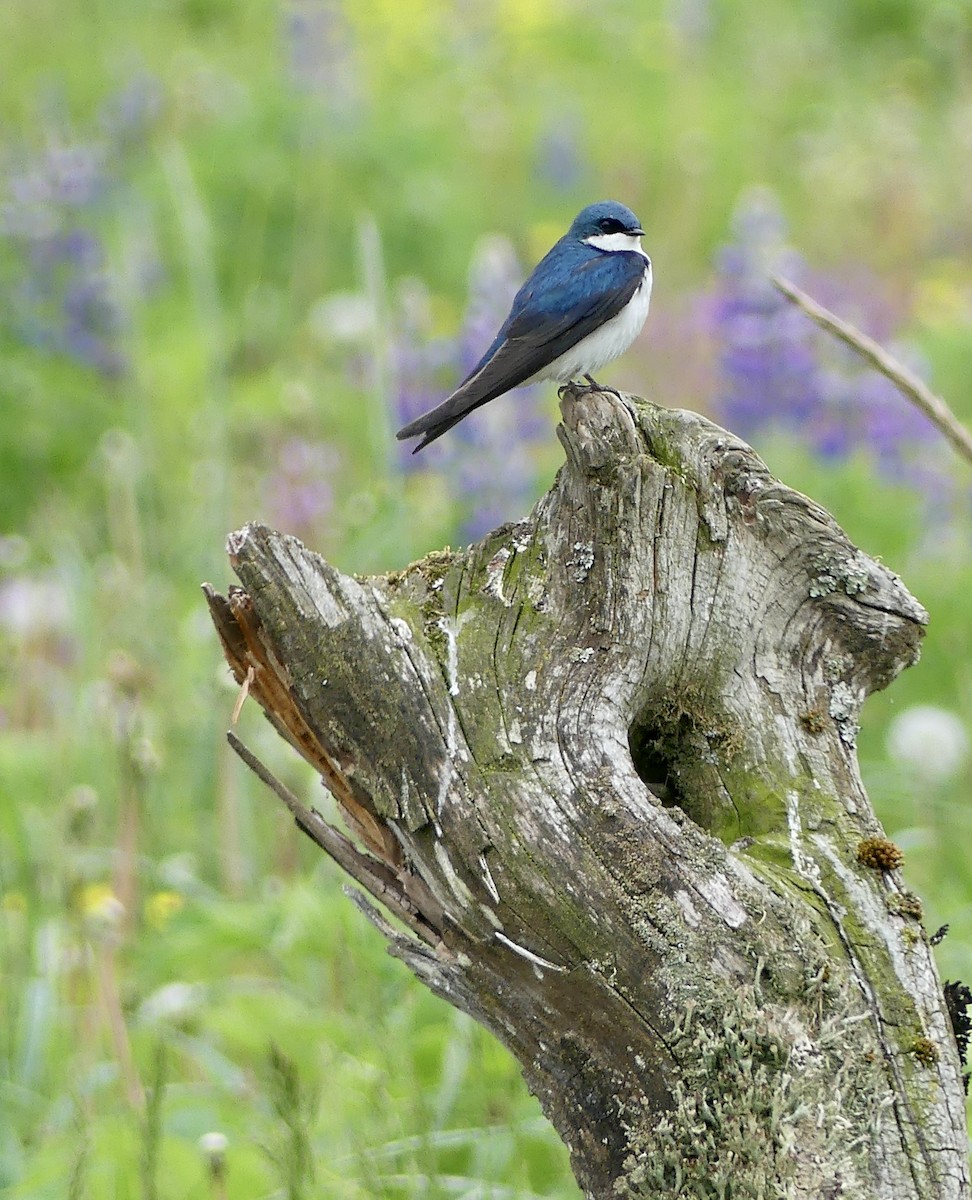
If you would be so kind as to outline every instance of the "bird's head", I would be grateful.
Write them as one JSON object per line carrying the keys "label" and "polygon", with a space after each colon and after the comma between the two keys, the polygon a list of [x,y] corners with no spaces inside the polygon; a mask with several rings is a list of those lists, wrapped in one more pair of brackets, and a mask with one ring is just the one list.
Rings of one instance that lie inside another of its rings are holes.
{"label": "bird's head", "polygon": [[569,237],[600,249],[610,251],[633,251],[642,253],[640,240],[644,232],[637,217],[629,208],[616,201],[602,201],[587,206],[575,218],[568,233]]}

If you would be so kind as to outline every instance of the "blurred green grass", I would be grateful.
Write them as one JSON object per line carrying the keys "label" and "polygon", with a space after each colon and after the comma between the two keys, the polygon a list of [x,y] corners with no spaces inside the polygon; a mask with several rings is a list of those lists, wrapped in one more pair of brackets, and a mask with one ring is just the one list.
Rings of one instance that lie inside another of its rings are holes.
{"label": "blurred green grass", "polygon": [[[222,739],[234,699],[197,587],[204,578],[225,584],[224,534],[248,519],[274,516],[274,474],[289,437],[328,448],[333,499],[296,530],[346,571],[389,570],[458,535],[460,505],[441,480],[400,476],[380,387],[353,387],[342,353],[314,332],[314,305],[331,294],[369,288],[388,313],[395,280],[417,275],[429,286],[436,329],[456,329],[473,245],[484,230],[507,232],[527,263],[541,254],[583,202],[615,194],[643,216],[656,269],[655,310],[642,345],[617,372],[631,388],[668,403],[706,405],[655,333],[708,278],[740,191],[760,181],[779,195],[796,245],[821,268],[858,262],[898,294],[939,389],[972,418],[972,209],[968,168],[970,4],[956,0],[709,2],[510,3],[149,0],[16,1],[0,6],[0,203],[36,156],[77,145],[109,145],[104,193],[76,211],[77,227],[96,239],[121,325],[112,336],[124,366],[110,374],[26,337],[16,322],[23,263],[9,237],[0,244],[0,578],[7,606],[0,641],[0,1189],[4,1198],[219,1196],[197,1142],[209,1130],[226,1133],[229,1195],[575,1197],[566,1157],[505,1052],[411,980],[341,893],[341,882],[230,757]],[[926,925],[952,924],[938,955],[944,977],[972,979],[969,765],[947,779],[891,760],[884,739],[894,714],[921,702],[972,715],[968,476],[950,510],[931,514],[910,487],[882,479],[864,453],[842,465],[816,463],[798,446],[771,439],[760,449],[783,478],[827,504],[860,545],[899,571],[933,616],[922,662],[866,707],[860,761],[881,819],[907,849],[906,879],[926,899]],[[249,708],[241,731],[283,779],[323,804],[314,782]],[[162,1062],[158,1132],[148,1128],[132,1093],[148,1092]],[[545,487],[559,459],[552,428],[536,488]],[[380,231],[380,272],[365,231]],[[315,1180],[301,1155],[302,1138],[313,1149]]]}

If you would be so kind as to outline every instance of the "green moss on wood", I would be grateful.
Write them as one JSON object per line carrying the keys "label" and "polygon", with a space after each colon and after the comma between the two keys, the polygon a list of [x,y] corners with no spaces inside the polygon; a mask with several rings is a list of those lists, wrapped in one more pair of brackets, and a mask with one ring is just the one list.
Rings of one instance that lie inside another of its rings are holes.
{"label": "green moss on wood", "polygon": [[887,897],[886,903],[889,912],[902,917],[920,922],[923,916],[923,907],[921,899],[915,893],[908,891],[893,893]]}
{"label": "green moss on wood", "polygon": [[614,1192],[628,1200],[659,1200],[663,1197],[691,1197],[696,1200],[762,1200],[769,1196],[855,1195],[867,1177],[867,1139],[853,1136],[861,1131],[881,1082],[876,1056],[860,1050],[859,1015],[842,1008],[824,956],[810,956],[803,982],[803,1005],[777,997],[773,983],[762,976],[729,1000],[704,993],[696,1003],[689,1001],[677,1018],[670,1045],[683,1070],[674,1088],[670,1112],[630,1131],[630,1153]]}
{"label": "green moss on wood", "polygon": [[826,708],[818,706],[807,710],[800,714],[800,720],[805,729],[813,735],[819,735],[827,729],[829,724],[829,714]]}
{"label": "green moss on wood", "polygon": [[919,1036],[913,1042],[911,1051],[917,1061],[924,1067],[930,1067],[939,1061],[940,1053],[938,1048],[930,1039],[924,1036]]}

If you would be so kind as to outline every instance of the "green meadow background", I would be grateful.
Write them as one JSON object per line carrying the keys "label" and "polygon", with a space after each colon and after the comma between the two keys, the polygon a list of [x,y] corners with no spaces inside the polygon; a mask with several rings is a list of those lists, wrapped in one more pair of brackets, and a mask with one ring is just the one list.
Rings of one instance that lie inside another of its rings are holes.
{"label": "green meadow background", "polygon": [[[590,200],[618,197],[639,213],[655,268],[654,307],[644,334],[609,382],[729,421],[749,379],[763,388],[740,427],[783,478],[828,505],[856,542],[898,571],[932,615],[922,661],[865,708],[860,761],[879,816],[906,853],[905,880],[924,898],[927,928],[952,927],[937,951],[943,978],[972,981],[972,635],[972,472],[924,430],[881,446],[854,384],[833,438],[781,416],[751,354],[761,337],[759,284],[742,323],[730,319],[734,247],[755,237],[746,214],[771,213],[769,244],[854,305],[844,314],[892,341],[972,421],[972,7],[962,0],[185,0],[5,0],[0,6],[0,1198],[31,1199],[578,1197],[565,1154],[505,1050],[414,982],[342,893],[342,880],[228,752],[224,739],[235,699],[198,586],[229,584],[225,534],[258,518],[296,533],[346,571],[385,571],[470,534],[489,479],[473,484],[459,438],[422,470],[405,461],[392,437],[419,361],[431,397],[445,394],[481,298],[469,268],[497,247],[522,275]],[[514,496],[517,517],[548,487],[560,460],[553,389],[540,389]],[[291,787],[329,811],[328,797],[249,704],[239,732]],[[514,417],[491,450],[501,465],[518,435],[512,402],[496,402]],[[500,317],[508,297],[488,273],[481,290]]]}

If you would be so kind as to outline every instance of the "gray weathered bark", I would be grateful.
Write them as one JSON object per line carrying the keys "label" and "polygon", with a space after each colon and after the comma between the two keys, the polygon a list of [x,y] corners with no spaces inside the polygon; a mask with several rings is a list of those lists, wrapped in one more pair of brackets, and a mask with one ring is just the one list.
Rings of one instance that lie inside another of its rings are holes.
{"label": "gray weathered bark", "polygon": [[563,401],[566,466],[530,516],[462,552],[441,552],[388,577],[347,578],[293,539],[253,525],[230,537],[230,556],[244,589],[209,598],[230,664],[279,729],[318,769],[346,816],[354,842],[290,799],[298,820],[397,921],[394,928],[365,903],[397,955],[434,991],[487,1026],[511,1049],[570,1153],[587,1196],[954,1198],[970,1196],[962,1074],[917,898],[904,890],[860,780],[854,746],[861,702],[916,659],[926,615],[896,576],[855,548],[819,506],[775,481],[750,448],[701,417],[580,390]]}

